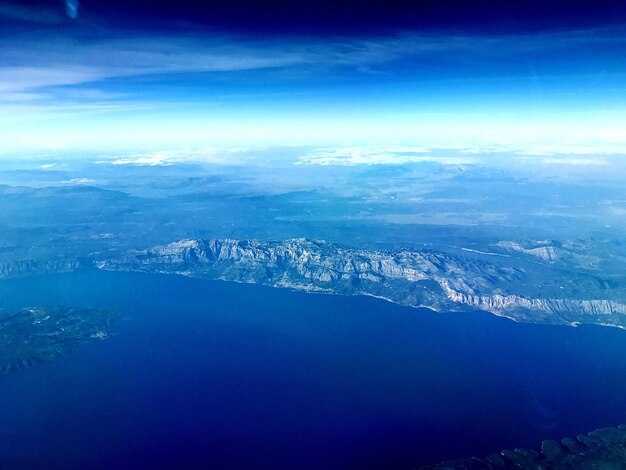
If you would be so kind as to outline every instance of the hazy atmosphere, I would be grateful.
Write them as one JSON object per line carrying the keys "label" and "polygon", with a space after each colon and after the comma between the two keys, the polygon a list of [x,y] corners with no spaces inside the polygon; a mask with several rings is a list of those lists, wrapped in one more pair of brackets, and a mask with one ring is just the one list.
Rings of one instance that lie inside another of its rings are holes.
{"label": "hazy atmosphere", "polygon": [[141,148],[155,150],[222,145],[273,145],[370,143],[380,140],[432,146],[468,145],[555,146],[566,153],[573,144],[590,153],[624,150],[623,130],[625,95],[623,84],[626,70],[623,3],[619,2],[502,2],[401,2],[381,4],[340,3],[238,2],[227,5],[205,5],[201,2],[66,1],[0,3],[0,57],[1,147],[2,153],[50,150],[122,150]]}

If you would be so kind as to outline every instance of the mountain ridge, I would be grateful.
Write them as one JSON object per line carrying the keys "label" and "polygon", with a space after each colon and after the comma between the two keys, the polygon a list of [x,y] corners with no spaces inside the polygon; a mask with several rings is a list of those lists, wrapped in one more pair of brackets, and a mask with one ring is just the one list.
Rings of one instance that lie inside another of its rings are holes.
{"label": "mountain ridge", "polygon": [[[424,307],[437,311],[454,311],[483,310],[518,321],[575,325],[587,323],[626,328],[626,304],[611,297],[612,292],[594,279],[578,272],[572,286],[561,286],[557,271],[542,267],[515,267],[429,250],[369,250],[346,248],[327,241],[298,238],[281,241],[268,241],[225,239],[186,239],[142,250],[133,251],[120,258],[96,261],[96,268],[114,271],[157,272],[291,288],[299,290],[325,292],[347,295],[366,295],[380,297],[398,304],[414,307]],[[576,291],[577,285],[587,286],[584,298]],[[533,285],[538,278],[542,285]]]}

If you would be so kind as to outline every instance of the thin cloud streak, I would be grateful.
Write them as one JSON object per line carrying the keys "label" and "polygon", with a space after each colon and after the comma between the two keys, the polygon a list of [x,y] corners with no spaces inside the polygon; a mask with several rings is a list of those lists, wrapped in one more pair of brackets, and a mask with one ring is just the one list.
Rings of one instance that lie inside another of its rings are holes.
{"label": "thin cloud streak", "polygon": [[384,74],[386,63],[404,59],[418,66],[420,58],[434,56],[440,60],[448,57],[463,57],[468,54],[479,59],[496,59],[503,56],[512,57],[575,45],[601,47],[607,43],[626,46],[626,38],[615,29],[601,30],[600,37],[587,31],[508,37],[419,36],[406,34],[391,38],[316,42],[307,41],[286,43],[250,41],[225,38],[190,36],[186,37],[142,37],[81,41],[65,37],[50,37],[37,40],[23,38],[0,42],[0,91],[26,92],[38,88],[79,85],[98,82],[106,79],[156,75],[210,72],[220,73],[265,70],[311,69],[321,72],[340,67],[352,68],[358,74]]}

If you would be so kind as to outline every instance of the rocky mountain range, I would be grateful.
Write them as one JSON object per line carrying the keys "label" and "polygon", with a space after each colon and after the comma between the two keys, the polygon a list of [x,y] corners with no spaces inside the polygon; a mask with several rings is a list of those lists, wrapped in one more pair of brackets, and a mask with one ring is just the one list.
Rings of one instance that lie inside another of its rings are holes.
{"label": "rocky mountain range", "polygon": [[512,263],[505,258],[489,262],[474,258],[427,250],[410,251],[406,250],[389,251],[352,249],[324,241],[293,239],[280,242],[224,239],[184,240],[143,250],[133,251],[119,258],[95,261],[96,268],[114,271],[132,271],[165,273],[345,295],[366,295],[378,297],[406,306],[427,308],[437,311],[457,311],[482,310],[519,321],[574,325],[586,323],[626,328],[626,303],[621,290],[611,281],[589,273],[566,271],[550,264],[532,263]]}

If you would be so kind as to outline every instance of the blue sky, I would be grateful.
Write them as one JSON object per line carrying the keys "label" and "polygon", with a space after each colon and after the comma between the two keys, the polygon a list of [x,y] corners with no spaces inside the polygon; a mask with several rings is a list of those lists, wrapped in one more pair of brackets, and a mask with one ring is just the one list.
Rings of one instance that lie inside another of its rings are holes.
{"label": "blue sky", "polygon": [[[480,16],[443,21],[435,7],[422,11],[431,18],[426,24],[412,24],[392,19],[382,23],[385,29],[360,27],[340,33],[313,22],[284,31],[278,26],[290,17],[272,21],[265,29],[245,23],[241,28],[222,11],[223,24],[172,17],[171,3],[158,19],[139,3],[128,15],[105,14],[86,3],[68,2],[0,3],[0,20],[5,26],[0,34],[0,152],[16,152],[55,149],[156,149],[184,146],[255,144],[269,145],[401,142],[426,146],[515,144],[614,145],[616,149],[626,148],[626,133],[622,131],[626,116],[626,26],[618,14],[606,19],[596,11],[598,20],[589,24],[573,15],[565,24],[547,24],[539,14],[534,22],[513,21],[504,10],[491,22],[477,22]],[[192,12],[198,2],[182,2]]]}

